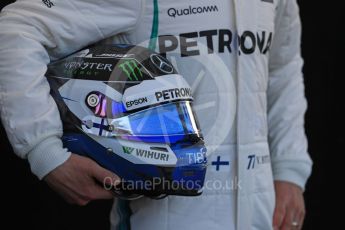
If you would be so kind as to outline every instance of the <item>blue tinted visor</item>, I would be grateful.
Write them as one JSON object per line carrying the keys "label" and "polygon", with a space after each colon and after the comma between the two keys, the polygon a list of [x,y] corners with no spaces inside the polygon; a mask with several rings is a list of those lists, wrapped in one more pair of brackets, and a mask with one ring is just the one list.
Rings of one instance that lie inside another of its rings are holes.
{"label": "blue tinted visor", "polygon": [[177,140],[183,138],[187,135],[194,134],[200,135],[200,131],[198,123],[190,101],[177,102],[170,103],[150,108],[119,118],[112,120],[111,123],[115,129],[113,133],[117,136],[120,136],[126,139],[137,140],[135,139],[154,142],[166,142],[168,137],[171,143],[172,138]]}

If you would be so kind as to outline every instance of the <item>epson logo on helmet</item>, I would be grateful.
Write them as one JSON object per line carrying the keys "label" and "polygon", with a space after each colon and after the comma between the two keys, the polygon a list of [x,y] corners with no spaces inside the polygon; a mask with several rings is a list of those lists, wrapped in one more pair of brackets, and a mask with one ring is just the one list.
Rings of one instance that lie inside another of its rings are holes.
{"label": "epson logo on helmet", "polygon": [[173,8],[169,8],[167,12],[170,17],[185,16],[190,15],[201,14],[205,13],[218,12],[218,8],[217,5],[204,6],[200,6],[194,7],[190,5],[188,8],[181,9]]}
{"label": "epson logo on helmet", "polygon": [[134,99],[136,100],[127,101],[126,103],[126,107],[129,108],[133,106],[134,105],[141,105],[139,104],[147,103],[148,101],[147,97],[141,97],[143,98]]}
{"label": "epson logo on helmet", "polygon": [[155,92],[155,96],[158,103],[159,102],[167,100],[180,99],[178,98],[192,97],[192,93],[190,88],[172,88],[174,89],[165,90],[157,92]]}

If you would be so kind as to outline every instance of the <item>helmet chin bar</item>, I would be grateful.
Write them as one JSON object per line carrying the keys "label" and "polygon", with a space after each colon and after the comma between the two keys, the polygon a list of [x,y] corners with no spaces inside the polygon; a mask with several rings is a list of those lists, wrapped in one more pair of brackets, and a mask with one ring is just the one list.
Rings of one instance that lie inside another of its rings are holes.
{"label": "helmet chin bar", "polygon": [[113,191],[114,196],[121,199],[130,200],[134,200],[139,199],[145,196],[150,198],[153,199],[162,199],[169,195],[188,196],[198,196],[202,193],[202,189],[198,190],[186,190],[188,189],[182,190],[184,189],[176,190],[165,190],[157,188],[151,191],[149,190],[124,190],[122,189],[123,185],[122,186],[120,181],[120,185],[116,186],[113,186],[112,193]]}
{"label": "helmet chin bar", "polygon": [[[161,159],[153,159],[156,164],[150,163],[150,159],[145,159],[145,154],[150,157],[147,152],[143,152],[142,156],[135,157],[131,156],[137,151],[134,144],[132,149],[125,148],[116,150],[117,145],[125,146],[132,142],[120,139],[120,144],[114,144],[116,140],[111,141],[108,137],[95,137],[79,134],[70,134],[64,135],[63,140],[64,145],[72,152],[77,152],[89,157],[94,160],[102,166],[120,176],[122,181],[117,185],[112,185],[114,196],[124,199],[133,200],[144,196],[156,199],[163,198],[168,195],[193,196],[201,195],[206,166],[204,147],[203,143],[194,144],[194,150],[192,147],[182,148],[177,144],[172,148],[168,145],[153,143],[149,144],[137,143],[142,150],[153,149],[158,153],[159,149],[167,148],[168,153],[172,152],[176,159],[175,163],[170,163],[165,165],[159,161]],[[130,174],[124,172],[131,168]],[[109,146],[110,142],[114,146]],[[73,143],[79,143],[77,146]],[[188,182],[195,183],[191,185]]]}
{"label": "helmet chin bar", "polygon": [[[171,145],[151,143],[140,144],[141,148],[157,151],[164,149],[164,151],[171,152],[176,159],[175,163],[163,164],[162,162],[150,163],[151,165],[155,164],[158,171],[157,176],[150,177],[138,171],[132,172],[142,178],[140,181],[133,181],[123,178],[121,182],[118,185],[114,186],[114,192],[119,197],[133,199],[140,198],[140,194],[155,199],[161,199],[169,195],[192,196],[197,196],[201,194],[203,181],[206,166],[205,153],[206,155],[204,144],[199,138],[199,143],[195,143],[195,135],[191,135],[189,139],[190,143],[193,143],[188,147],[177,150],[179,144]],[[129,143],[126,141],[121,141],[122,144]],[[150,164],[146,160],[143,164]],[[189,182],[196,183],[191,185],[190,186]],[[191,162],[194,168],[190,167]],[[186,176],[190,177],[189,181]],[[182,145],[186,145],[184,141]],[[138,164],[140,162],[134,161]],[[185,185],[184,182],[188,182]],[[194,148],[190,147],[192,145]]]}
{"label": "helmet chin bar", "polygon": [[[121,191],[115,189],[111,191],[114,193],[114,197],[124,200],[130,200],[128,201],[135,200],[139,199],[143,197],[144,197],[144,195],[134,194],[131,195],[125,194]],[[154,196],[145,196],[152,199],[157,200],[163,199],[169,195],[167,194],[160,194],[162,195]]]}

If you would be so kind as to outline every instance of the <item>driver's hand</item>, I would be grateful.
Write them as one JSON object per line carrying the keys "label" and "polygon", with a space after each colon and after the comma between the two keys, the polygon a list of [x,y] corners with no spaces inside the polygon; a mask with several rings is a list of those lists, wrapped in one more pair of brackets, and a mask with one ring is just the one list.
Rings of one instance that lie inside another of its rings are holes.
{"label": "driver's hand", "polygon": [[62,196],[67,202],[80,205],[85,205],[92,200],[107,199],[111,199],[114,197],[111,191],[106,190],[104,187],[104,182],[111,182],[112,187],[120,182],[120,178],[110,171],[101,167],[97,163],[90,159],[73,153],[68,160],[49,173],[44,179],[50,187]]}

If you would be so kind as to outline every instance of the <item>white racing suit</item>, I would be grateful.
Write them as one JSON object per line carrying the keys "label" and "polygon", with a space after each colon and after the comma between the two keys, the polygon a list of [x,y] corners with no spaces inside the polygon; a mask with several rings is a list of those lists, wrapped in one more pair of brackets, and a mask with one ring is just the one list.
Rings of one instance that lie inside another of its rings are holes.
{"label": "white racing suit", "polygon": [[70,153],[61,146],[62,125],[57,107],[49,92],[49,86],[45,77],[46,65],[51,61],[59,59],[88,45],[102,40],[106,43],[127,43],[144,45],[166,55],[193,87],[196,109],[209,151],[207,175],[203,194],[198,197],[178,197],[170,196],[161,200],[141,199],[129,202],[115,200],[111,217],[112,229],[215,229],[271,230],[275,198],[273,180],[293,182],[303,188],[311,170],[311,161],[307,152],[307,143],[304,131],[304,115],[306,108],[301,70],[303,62],[300,55],[300,22],[296,0],[141,0],[21,0],[3,9],[0,18],[0,95],[1,119],[14,150],[20,157],[28,159],[32,170],[40,179],[68,159]]}

